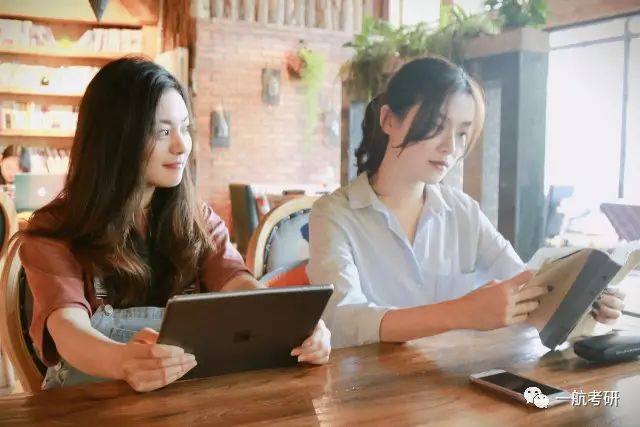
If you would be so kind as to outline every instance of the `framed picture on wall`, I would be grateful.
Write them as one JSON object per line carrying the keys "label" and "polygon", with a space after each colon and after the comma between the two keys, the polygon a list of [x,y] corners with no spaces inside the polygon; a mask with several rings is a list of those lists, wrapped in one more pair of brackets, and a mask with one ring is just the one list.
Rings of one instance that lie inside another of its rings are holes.
{"label": "framed picture on wall", "polygon": [[225,111],[222,109],[212,111],[211,116],[211,142],[210,140],[211,147],[229,147],[230,143],[230,122],[231,116],[229,111]]}

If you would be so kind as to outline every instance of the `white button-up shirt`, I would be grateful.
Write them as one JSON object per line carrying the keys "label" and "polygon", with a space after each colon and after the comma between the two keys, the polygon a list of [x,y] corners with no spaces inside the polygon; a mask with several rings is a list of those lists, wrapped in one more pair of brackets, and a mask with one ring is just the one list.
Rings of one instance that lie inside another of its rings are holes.
{"label": "white button-up shirt", "polygon": [[385,312],[391,308],[402,308],[435,303],[460,297],[490,280],[509,278],[523,270],[524,265],[507,240],[503,238],[481,211],[476,201],[460,191],[444,185],[429,185],[425,186],[426,202],[420,215],[413,244],[409,242],[397,220],[377,197],[370,185],[367,175],[363,173],[347,186],[323,197],[315,203],[310,215],[310,258],[307,270],[311,283],[333,283],[335,289],[323,316],[332,334],[332,344],[335,348],[370,343],[379,341],[380,322]]}

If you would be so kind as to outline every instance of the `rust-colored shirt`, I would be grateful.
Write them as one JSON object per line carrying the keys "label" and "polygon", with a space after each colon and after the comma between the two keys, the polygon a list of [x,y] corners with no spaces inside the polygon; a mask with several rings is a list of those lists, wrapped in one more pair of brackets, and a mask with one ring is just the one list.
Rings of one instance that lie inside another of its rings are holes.
{"label": "rust-colored shirt", "polygon": [[[33,313],[30,334],[45,364],[51,366],[61,360],[54,343],[46,328],[46,320],[53,311],[66,307],[77,307],[84,308],[90,316],[101,302],[92,291],[87,293],[86,289],[93,289],[93,278],[88,277],[66,243],[58,240],[43,238],[24,238],[19,253],[33,297]],[[223,221],[209,207],[205,205],[204,212],[205,221],[216,249],[203,262],[197,274],[201,291],[219,291],[228,281],[241,274],[251,274],[240,255],[230,243],[228,231]]]}

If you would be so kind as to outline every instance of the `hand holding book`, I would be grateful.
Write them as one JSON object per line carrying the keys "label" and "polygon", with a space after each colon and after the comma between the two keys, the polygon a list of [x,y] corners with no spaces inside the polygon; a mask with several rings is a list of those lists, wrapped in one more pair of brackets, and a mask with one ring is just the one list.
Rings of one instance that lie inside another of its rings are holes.
{"label": "hand holding book", "polygon": [[[566,340],[585,335],[593,335],[596,321],[590,313],[592,305],[607,288],[610,295],[601,304],[616,306],[616,297],[610,294],[615,292],[617,286],[631,270],[640,264],[640,251],[634,251],[630,253],[625,264],[621,266],[606,253],[596,249],[563,249],[559,251],[545,248],[542,255],[536,254],[529,265],[535,267],[537,262],[542,264],[535,277],[525,286],[547,286],[552,290],[541,298],[539,307],[529,315],[527,321],[538,329],[543,344],[552,349]],[[598,315],[605,318],[608,311],[603,307],[598,310]]]}

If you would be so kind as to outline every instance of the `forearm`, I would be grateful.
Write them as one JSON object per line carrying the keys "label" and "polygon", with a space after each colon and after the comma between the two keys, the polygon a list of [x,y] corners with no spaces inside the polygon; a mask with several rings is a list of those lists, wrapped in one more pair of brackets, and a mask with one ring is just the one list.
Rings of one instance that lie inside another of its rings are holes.
{"label": "forearm", "polygon": [[461,300],[452,300],[440,303],[400,309],[393,309],[386,312],[382,319],[380,326],[380,341],[387,342],[403,342],[430,336],[457,329],[465,329],[469,328],[465,320]]}
{"label": "forearm", "polygon": [[220,291],[227,291],[246,290],[263,288],[266,287],[259,282],[252,276],[248,274],[241,274],[236,276],[224,284]]}
{"label": "forearm", "polygon": [[103,378],[122,379],[123,375],[121,363],[124,344],[118,343],[108,338],[92,327],[87,314],[82,308],[63,308],[52,313],[47,320],[47,326],[60,355],[75,368],[87,374]]}

